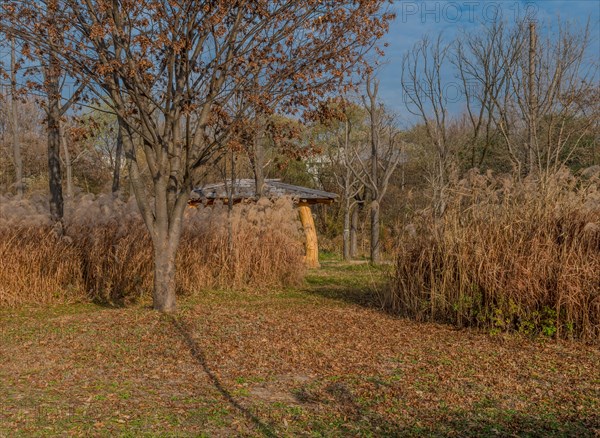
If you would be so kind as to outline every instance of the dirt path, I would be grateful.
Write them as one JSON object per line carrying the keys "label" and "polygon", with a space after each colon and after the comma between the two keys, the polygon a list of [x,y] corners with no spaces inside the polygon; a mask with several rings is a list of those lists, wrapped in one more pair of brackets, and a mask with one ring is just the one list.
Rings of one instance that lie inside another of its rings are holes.
{"label": "dirt path", "polygon": [[600,427],[600,352],[597,347],[539,339],[530,340],[513,336],[492,336],[479,332],[392,318],[372,305],[371,293],[381,287],[383,272],[364,265],[347,265],[326,261],[323,269],[310,274],[304,287],[279,291],[209,292],[181,300],[181,314],[176,318],[161,316],[143,307],[112,309],[87,304],[48,309],[0,313],[0,436],[62,435],[97,436],[328,436],[599,436]]}

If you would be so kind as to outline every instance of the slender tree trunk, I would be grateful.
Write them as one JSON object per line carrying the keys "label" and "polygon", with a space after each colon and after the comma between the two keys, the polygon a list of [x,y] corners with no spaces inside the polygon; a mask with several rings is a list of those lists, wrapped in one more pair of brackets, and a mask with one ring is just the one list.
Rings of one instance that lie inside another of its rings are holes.
{"label": "slender tree trunk", "polygon": [[377,200],[373,200],[371,206],[371,251],[370,255],[372,264],[377,264],[380,259],[380,240],[379,236],[380,230],[380,212],[379,203]]}
{"label": "slender tree trunk", "polygon": [[264,147],[257,129],[257,131],[254,137],[253,153],[252,162],[253,171],[255,178],[255,186],[256,194],[257,198],[261,198],[264,194],[264,190],[265,178],[264,174],[265,158],[265,154]]}
{"label": "slender tree trunk", "polygon": [[356,204],[352,211],[350,233],[350,258],[356,258],[358,253],[358,241],[357,237],[359,218],[359,206]]}
{"label": "slender tree trunk", "polygon": [[231,152],[230,165],[231,169],[230,192],[228,195],[227,229],[228,239],[228,255],[230,274],[233,278],[235,274],[235,268],[236,264],[235,261],[234,246],[233,223],[233,212],[235,191],[236,169],[235,151],[232,148]]}
{"label": "slender tree trunk", "polygon": [[377,98],[379,82],[376,79],[371,89],[371,79],[369,75],[367,79],[367,92],[369,99],[369,105],[368,110],[370,118],[371,150],[371,173],[370,178],[372,186],[371,191],[372,198],[371,203],[371,263],[376,264],[379,260],[379,201],[378,203],[379,189],[378,173],[379,169],[378,163],[379,143],[379,114],[377,106]]}
{"label": "slender tree trunk", "polygon": [[405,166],[406,165],[402,164],[401,169],[401,189],[402,191],[405,190]]}
{"label": "slender tree trunk", "polygon": [[535,88],[535,81],[536,69],[535,60],[537,47],[537,42],[536,27],[534,22],[529,23],[529,60],[528,83],[529,105],[529,121],[528,126],[529,142],[528,155],[529,173],[531,174],[536,173],[537,167],[537,146],[536,142],[537,138],[536,128],[537,120],[537,98]]}
{"label": "slender tree trunk", "polygon": [[123,128],[119,125],[118,131],[116,151],[115,152],[114,167],[113,172],[112,191],[111,189],[113,195],[117,195],[120,189],[120,178],[121,164],[121,160],[123,149]]}
{"label": "slender tree trunk", "polygon": [[446,190],[448,182],[446,163],[447,159],[443,152],[443,147],[441,144],[438,148],[438,153],[435,174],[432,178],[433,182],[433,211],[434,219],[438,222],[444,215],[446,208]]}
{"label": "slender tree trunk", "polygon": [[350,260],[352,256],[351,243],[351,236],[350,227],[352,203],[353,196],[351,194],[354,188],[352,183],[353,173],[347,159],[350,147],[350,136],[351,126],[348,118],[346,118],[344,126],[345,127],[344,138],[344,153],[346,157],[346,172],[344,180],[344,198],[345,202],[344,211],[343,249],[343,256],[346,261]]}
{"label": "slender tree trunk", "polygon": [[65,169],[66,175],[66,194],[67,198],[72,198],[74,195],[72,163],[71,157],[65,135],[64,130],[61,130],[61,141],[63,148]]}
{"label": "slender tree trunk", "polygon": [[[60,84],[61,74],[61,69],[60,62],[52,48],[47,52],[48,62],[44,70],[44,76],[45,90],[47,97],[47,106],[46,110],[47,122],[47,133],[48,139],[47,146],[49,181],[50,200],[49,205],[51,219],[55,225],[55,228],[59,234],[63,234],[63,216],[64,212],[62,186],[62,180],[60,156],[61,140],[61,118],[62,114],[61,101],[61,88]],[[52,43],[56,43],[55,39],[55,35],[49,34],[49,38]]]}
{"label": "slender tree trunk", "polygon": [[265,184],[264,169],[263,169],[261,164],[261,166],[257,166],[254,170],[255,179],[256,191],[256,195],[259,199],[260,198],[264,195],[264,188]]}
{"label": "slender tree trunk", "polygon": [[50,203],[50,212],[52,221],[56,223],[61,222],[63,217],[64,212],[62,188],[62,176],[60,162],[60,123],[59,116],[51,109],[48,115],[48,155],[49,177]]}
{"label": "slender tree trunk", "polygon": [[20,144],[18,136],[17,103],[16,88],[17,83],[16,50],[15,41],[13,37],[11,40],[11,127],[14,165],[15,169],[15,189],[18,196],[22,196],[24,192],[23,181],[22,179],[23,167]]}
{"label": "slender tree trunk", "polygon": [[343,254],[344,260],[351,260],[350,225],[350,217],[351,213],[350,208],[350,203],[348,198],[346,198],[346,204],[344,210],[344,219],[343,242]]}
{"label": "slender tree trunk", "polygon": [[63,205],[62,178],[60,158],[61,139],[60,112],[60,98],[59,71],[58,62],[55,56],[50,54],[50,64],[46,72],[46,76],[48,103],[47,109],[48,159],[49,179],[50,201],[50,210],[51,218],[54,223],[62,223],[63,215]]}

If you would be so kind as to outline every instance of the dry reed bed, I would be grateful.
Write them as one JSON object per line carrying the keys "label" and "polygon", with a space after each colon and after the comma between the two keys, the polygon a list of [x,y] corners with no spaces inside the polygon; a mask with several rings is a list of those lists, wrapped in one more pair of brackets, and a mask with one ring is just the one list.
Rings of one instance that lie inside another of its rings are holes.
{"label": "dry reed bed", "polygon": [[[0,306],[13,307],[28,304],[50,304],[93,299],[98,301],[122,304],[138,299],[152,289],[152,255],[151,242],[133,201],[125,203],[107,196],[94,197],[88,194],[71,203],[66,210],[66,236],[61,238],[53,232],[46,210],[46,200],[40,197],[27,200],[0,199]],[[186,212],[186,223],[178,254],[177,267],[179,294],[190,294],[204,288],[225,287],[269,287],[297,283],[303,276],[302,260],[303,252],[301,236],[295,210],[289,200],[280,200],[275,203],[264,201],[254,204],[235,206],[230,217],[223,206],[193,209]],[[227,224],[231,221],[232,238],[230,243]]]}
{"label": "dry reed bed", "polygon": [[523,333],[592,340],[600,340],[600,185],[597,177],[584,180],[562,171],[539,182],[528,180],[520,182],[506,176],[498,178],[490,174],[482,175],[474,171],[456,186],[444,217],[436,222],[423,216],[416,231],[411,226],[399,244],[395,269],[390,288],[382,295],[384,305],[393,312],[420,320],[433,320],[451,323],[460,326],[481,326],[494,332],[516,330]]}

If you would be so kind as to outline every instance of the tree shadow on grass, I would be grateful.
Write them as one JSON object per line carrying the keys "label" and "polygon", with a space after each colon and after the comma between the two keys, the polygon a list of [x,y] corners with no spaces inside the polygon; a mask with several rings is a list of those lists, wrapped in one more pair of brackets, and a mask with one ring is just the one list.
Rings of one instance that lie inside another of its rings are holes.
{"label": "tree shadow on grass", "polygon": [[386,278],[380,267],[373,267],[365,263],[361,264],[340,263],[324,264],[320,271],[312,271],[306,278],[307,286],[301,290],[308,294],[364,307],[381,309],[381,294],[386,285]]}
{"label": "tree shadow on grass", "polygon": [[424,435],[436,437],[451,436],[459,436],[467,438],[486,437],[528,437],[532,438],[559,437],[565,437],[590,438],[598,436],[598,417],[584,419],[580,418],[569,418],[563,419],[543,418],[522,412],[508,412],[492,414],[481,412],[471,414],[457,411],[441,415],[435,412],[430,412],[429,415],[441,417],[433,427],[414,426],[407,428],[395,436],[411,436]]}
{"label": "tree shadow on grass", "polygon": [[310,286],[302,289],[302,291],[310,295],[316,296],[332,300],[341,301],[345,303],[370,308],[379,308],[379,300],[376,294],[372,289],[356,287],[346,287],[338,285],[317,285],[319,286],[310,285]]}
{"label": "tree shadow on grass", "polygon": [[[437,437],[455,436],[466,437],[569,437],[596,437],[600,431],[600,416],[595,415],[584,417],[573,415],[562,418],[555,417],[552,412],[539,415],[525,411],[516,411],[496,409],[429,408],[409,411],[402,419],[392,414],[388,416],[379,409],[373,409],[359,402],[352,387],[345,384],[341,379],[324,385],[320,394],[326,394],[334,400],[327,402],[320,401],[320,395],[313,390],[299,391],[297,395],[300,402],[319,403],[335,407],[338,418],[344,418],[343,422],[332,427],[331,421],[315,421],[313,431],[325,436],[342,434],[347,436],[418,437],[424,436]],[[365,401],[365,394],[360,396]]]}
{"label": "tree shadow on grass", "polygon": [[227,389],[213,371],[207,362],[205,354],[193,338],[190,330],[187,324],[178,317],[173,316],[169,319],[189,349],[190,353],[195,360],[202,368],[214,386],[228,403],[250,421],[251,421],[258,430],[266,437],[277,437],[278,435],[274,432],[270,426],[262,421],[248,409],[238,402]]}

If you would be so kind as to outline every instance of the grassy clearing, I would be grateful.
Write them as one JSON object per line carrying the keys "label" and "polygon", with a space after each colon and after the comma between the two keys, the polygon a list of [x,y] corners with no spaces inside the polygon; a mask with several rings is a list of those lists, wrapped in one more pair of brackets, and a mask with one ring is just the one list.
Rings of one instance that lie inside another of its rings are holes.
{"label": "grassy clearing", "polygon": [[370,291],[381,287],[385,269],[375,270],[365,264],[348,265],[329,259],[322,270],[310,272],[304,287],[249,292],[213,291],[183,301],[178,319],[159,315],[143,306],[116,309],[89,304],[0,312],[0,400],[0,436],[307,436],[508,436],[596,436],[600,431],[600,352],[597,347],[579,343],[490,334],[394,318],[370,305]]}

